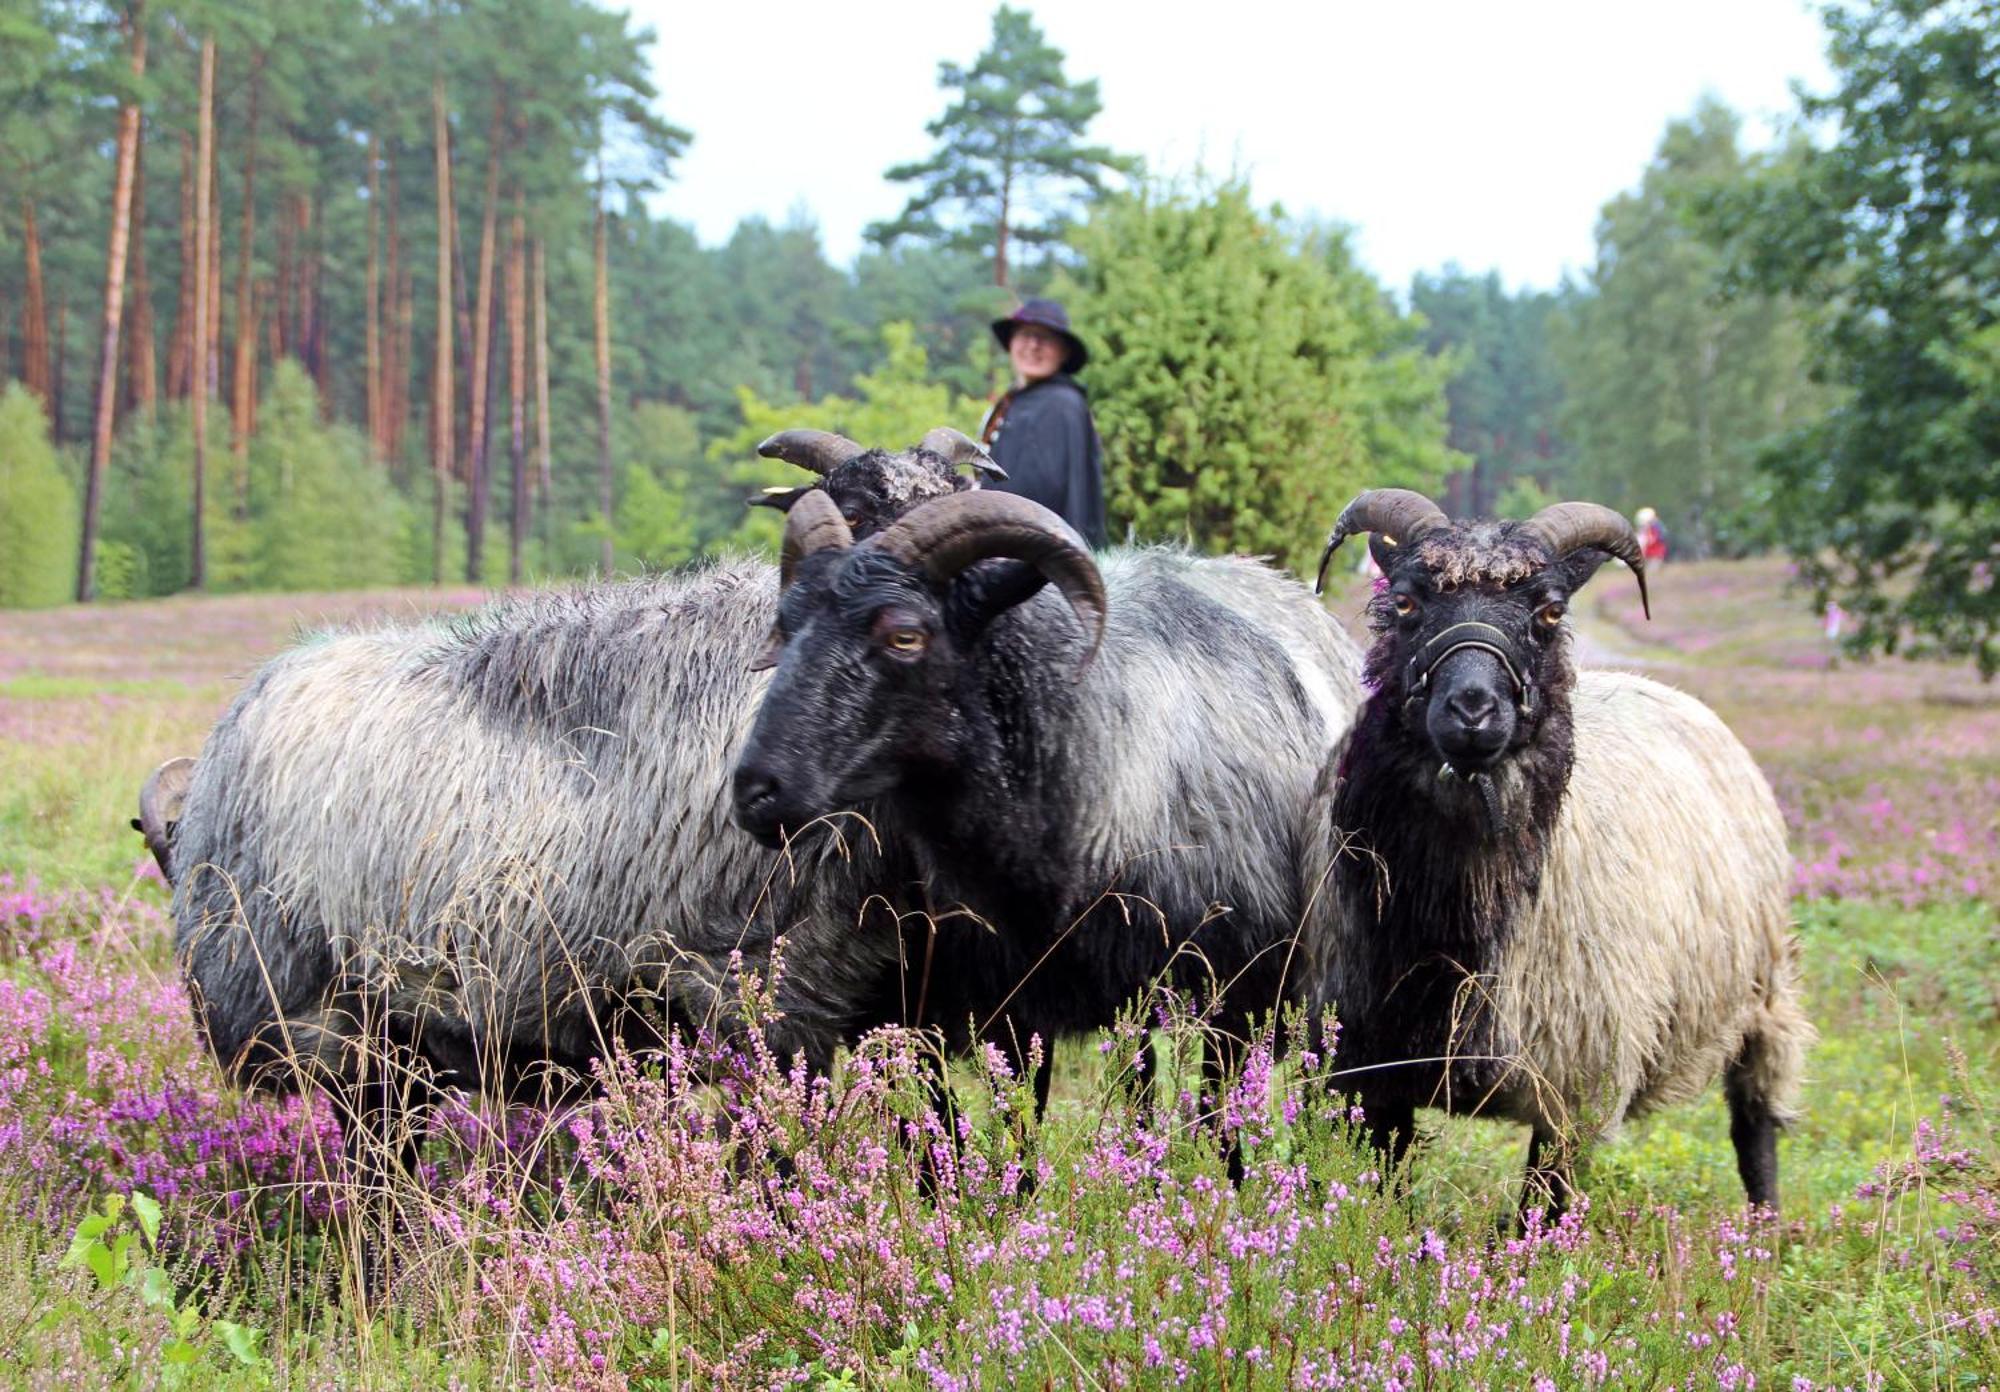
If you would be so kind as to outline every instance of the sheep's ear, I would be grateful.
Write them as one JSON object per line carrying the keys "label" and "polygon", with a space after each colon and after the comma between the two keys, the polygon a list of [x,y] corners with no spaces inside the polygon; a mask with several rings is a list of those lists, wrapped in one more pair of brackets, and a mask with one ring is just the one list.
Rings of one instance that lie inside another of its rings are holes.
{"label": "sheep's ear", "polygon": [[1400,553],[1400,549],[1396,539],[1382,533],[1370,533],[1368,540],[1369,550],[1378,568],[1386,574]]}
{"label": "sheep's ear", "polygon": [[997,616],[1035,596],[1048,582],[1048,576],[1032,565],[1016,559],[993,559],[976,564],[956,576],[946,600],[946,618],[949,629],[961,643],[973,642]]}
{"label": "sheep's ear", "polygon": [[746,500],[748,506],[767,506],[788,514],[794,504],[805,494],[815,490],[815,484],[792,487],[771,487]]}

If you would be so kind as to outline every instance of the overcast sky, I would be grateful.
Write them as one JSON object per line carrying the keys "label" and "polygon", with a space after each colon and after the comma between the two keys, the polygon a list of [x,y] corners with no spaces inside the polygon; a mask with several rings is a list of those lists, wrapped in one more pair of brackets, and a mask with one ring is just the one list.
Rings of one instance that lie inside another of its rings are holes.
{"label": "overcast sky", "polygon": [[[1353,224],[1363,260],[1391,287],[1452,260],[1472,270],[1498,269],[1510,287],[1547,287],[1592,262],[1594,217],[1606,199],[1636,183],[1666,124],[1711,90],[1748,117],[1754,143],[1792,106],[1789,83],[1827,86],[1819,23],[1799,0],[1588,0],[1578,3],[1286,3],[1166,0],[1146,5],[1030,5],[1048,39],[1065,52],[1068,77],[1098,79],[1105,108],[1089,132],[1099,142],[1144,156],[1154,171],[1247,171],[1258,201]],[[709,4],[635,0],[634,17],[657,31],[655,66],[663,112],[696,138],[656,207],[715,245],[751,213],[782,221],[802,208],[818,223],[829,257],[845,265],[860,248],[863,226],[900,210],[908,191],[881,178],[883,169],[930,152],[925,126],[947,101],[935,82],[940,58],[970,64],[991,36],[989,0]]]}

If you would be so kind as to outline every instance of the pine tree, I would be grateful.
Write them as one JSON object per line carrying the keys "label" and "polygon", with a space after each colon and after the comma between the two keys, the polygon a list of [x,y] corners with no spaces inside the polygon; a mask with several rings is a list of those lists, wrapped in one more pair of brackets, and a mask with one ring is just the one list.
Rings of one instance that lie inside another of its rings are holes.
{"label": "pine tree", "polygon": [[1104,147],[1082,143],[1086,128],[1102,109],[1096,80],[1072,82],[1063,76],[1063,53],[1048,42],[1028,12],[1001,5],[994,15],[991,42],[969,69],[947,61],[940,64],[939,87],[957,95],[943,114],[925,128],[938,146],[928,159],[889,168],[885,178],[919,186],[898,218],[871,226],[868,237],[885,247],[906,236],[990,255],[995,286],[1011,284],[1015,243],[1046,247],[1062,238],[1078,196],[1102,193],[1108,175],[1136,173],[1137,163]]}

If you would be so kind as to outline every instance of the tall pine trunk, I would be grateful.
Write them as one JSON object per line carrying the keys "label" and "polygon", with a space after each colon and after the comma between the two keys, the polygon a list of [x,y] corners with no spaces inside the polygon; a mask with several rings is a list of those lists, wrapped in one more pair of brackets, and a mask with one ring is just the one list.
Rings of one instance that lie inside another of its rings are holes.
{"label": "tall pine trunk", "polygon": [[[94,567],[98,526],[117,403],[120,334],[140,115],[136,97],[120,106],[117,134],[116,157],[92,439],[86,483],[77,590],[78,602],[90,602],[95,596]],[[135,4],[124,19],[131,43],[131,65],[135,83],[145,75],[146,38],[140,5]]]}
{"label": "tall pine trunk", "polygon": [[433,582],[442,585],[445,555],[445,525],[448,494],[453,470],[454,396],[452,381],[452,264],[451,241],[453,225],[449,143],[442,72],[434,74],[433,103],[438,219],[435,356],[432,411],[432,449],[434,473],[433,544]]}
{"label": "tall pine trunk", "polygon": [[368,200],[365,299],[364,389],[367,433],[371,449],[379,462],[382,456],[381,344],[379,266],[380,237],[379,233],[380,209],[379,146],[377,135],[371,131],[367,151],[367,178]]}
{"label": "tall pine trunk", "polygon": [[252,63],[243,171],[242,210],[236,297],[236,340],[234,365],[233,450],[238,461],[236,467],[237,508],[239,516],[248,512],[247,452],[253,421],[257,351],[253,273],[256,220],[255,179],[260,115],[263,59],[260,54]]}
{"label": "tall pine trunk", "polygon": [[518,585],[522,582],[529,507],[526,426],[526,301],[525,278],[526,240],[522,193],[517,185],[511,222],[506,291],[509,363],[511,498],[509,576],[511,584]]}
{"label": "tall pine trunk", "polygon": [[612,524],[614,502],[610,438],[611,398],[611,369],[608,294],[607,235],[602,166],[600,154],[594,229],[594,315],[598,429],[598,471],[600,516],[603,529],[600,552],[600,573],[608,579],[614,568],[614,542]]}
{"label": "tall pine trunk", "polygon": [[209,302],[205,332],[206,345],[202,375],[211,399],[222,401],[223,249],[220,221],[222,213],[219,140],[211,140],[208,176],[210,219],[209,246]]}
{"label": "tall pine trunk", "polygon": [[199,591],[206,588],[206,500],[207,412],[211,391],[208,364],[207,306],[211,299],[213,216],[208,173],[214,162],[214,83],[216,51],[213,37],[202,40],[198,100],[198,143],[195,165],[201,172],[195,183],[193,263],[195,270],[191,304],[203,306],[202,311],[189,317],[187,352],[192,376],[190,404],[193,460],[190,587]]}
{"label": "tall pine trunk", "polygon": [[186,396],[190,375],[190,344],[195,292],[194,179],[195,151],[193,138],[183,131],[179,137],[181,164],[179,232],[179,276],[177,286],[177,304],[168,348],[165,390],[169,400],[177,400]]}
{"label": "tall pine trunk", "polygon": [[413,361],[414,339],[414,293],[411,272],[406,269],[401,273],[397,307],[397,329],[394,373],[390,376],[390,410],[386,430],[388,453],[399,478],[405,478],[402,442],[409,415],[414,371]]}
{"label": "tall pine trunk", "polygon": [[550,380],[548,348],[545,241],[537,236],[533,246],[535,385],[538,475],[537,492],[542,502],[544,519],[548,516],[547,495],[552,485],[549,412]]}
{"label": "tall pine trunk", "polygon": [[22,209],[25,285],[23,314],[24,376],[28,389],[40,399],[45,413],[53,423],[55,404],[48,321],[39,232],[33,201],[23,197]]}
{"label": "tall pine trunk", "polygon": [[393,153],[384,155],[383,168],[386,191],[384,289],[389,326],[384,347],[383,382],[383,411],[379,449],[399,480],[405,477],[399,444],[408,402],[407,380],[410,372],[409,347],[405,331],[403,299],[407,292],[400,257],[399,200]]}
{"label": "tall pine trunk", "polygon": [[154,420],[158,386],[152,296],[146,258],[144,172],[144,123],[137,130],[132,194],[131,275],[133,304],[129,337],[128,368],[129,406],[150,424]]}
{"label": "tall pine trunk", "polygon": [[498,180],[504,104],[497,98],[489,138],[489,155],[481,236],[472,341],[472,376],[469,385],[469,443],[467,533],[467,580],[479,584],[483,573],[484,537],[488,506],[488,439],[487,411],[494,322],[492,317],[493,269],[497,224]]}

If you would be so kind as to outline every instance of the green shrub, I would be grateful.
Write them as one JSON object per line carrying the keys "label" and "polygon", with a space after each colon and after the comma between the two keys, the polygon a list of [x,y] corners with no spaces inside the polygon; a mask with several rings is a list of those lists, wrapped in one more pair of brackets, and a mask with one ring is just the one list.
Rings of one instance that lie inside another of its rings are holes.
{"label": "green shrub", "polygon": [[64,602],[72,592],[79,523],[76,495],[49,440],[42,405],[17,382],[0,394],[0,607],[40,607]]}

